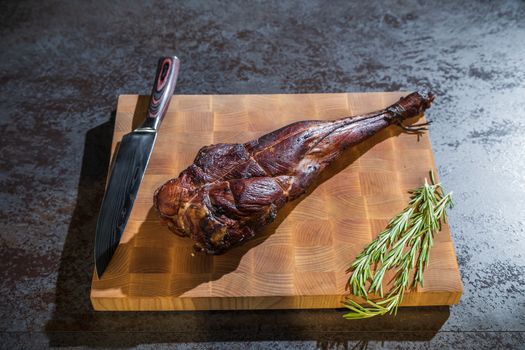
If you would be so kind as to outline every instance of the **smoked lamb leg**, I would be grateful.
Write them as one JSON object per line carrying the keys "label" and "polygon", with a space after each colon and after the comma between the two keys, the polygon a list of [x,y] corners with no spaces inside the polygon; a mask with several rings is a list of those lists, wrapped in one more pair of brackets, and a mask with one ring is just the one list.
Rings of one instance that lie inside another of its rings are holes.
{"label": "smoked lamb leg", "polygon": [[356,145],[390,125],[396,125],[409,132],[421,132],[425,128],[421,126],[404,126],[402,121],[422,114],[431,104],[434,98],[431,92],[413,92],[384,110],[372,113],[330,121],[308,120],[294,123],[243,144],[214,144],[200,149],[193,163],[176,178],[170,180],[157,189],[154,196],[154,204],[161,218],[174,233],[194,239],[196,250],[212,254],[219,254],[253,237],[260,228],[272,222],[285,203],[295,199],[304,193],[323,169],[349,147]]}

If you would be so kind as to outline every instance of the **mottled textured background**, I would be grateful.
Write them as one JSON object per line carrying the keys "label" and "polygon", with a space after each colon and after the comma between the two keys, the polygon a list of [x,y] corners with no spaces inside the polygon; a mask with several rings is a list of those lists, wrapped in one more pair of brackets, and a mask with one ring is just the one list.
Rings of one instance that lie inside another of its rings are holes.
{"label": "mottled textured background", "polygon": [[[0,260],[0,347],[5,349],[56,346],[125,347],[155,348],[165,346],[235,349],[249,347],[265,349],[361,347],[378,348],[467,348],[522,347],[525,342],[525,117],[525,1],[335,1],[261,1],[251,5],[244,1],[144,1],[0,1],[0,179]],[[142,313],[93,313],[88,299],[95,223],[103,191],[116,103],[118,94],[149,94],[157,56],[174,53],[182,59],[182,69],[177,90],[178,94],[335,92],[412,90],[426,85],[436,92],[438,98],[428,115],[433,121],[431,136],[441,177],[447,189],[455,191],[456,207],[450,211],[450,221],[465,289],[461,303],[451,308],[401,309],[397,318],[387,317],[359,322],[342,321],[342,310]]]}

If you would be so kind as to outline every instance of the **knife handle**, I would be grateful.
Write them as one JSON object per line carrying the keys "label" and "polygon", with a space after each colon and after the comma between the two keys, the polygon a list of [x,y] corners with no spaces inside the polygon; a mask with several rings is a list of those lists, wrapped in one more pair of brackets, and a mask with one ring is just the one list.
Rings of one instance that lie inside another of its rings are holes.
{"label": "knife handle", "polygon": [[155,79],[153,86],[148,110],[146,118],[138,130],[149,131],[156,131],[159,127],[161,122],[164,117],[167,110],[174,91],[178,75],[180,63],[179,59],[175,56],[167,56],[159,58]]}

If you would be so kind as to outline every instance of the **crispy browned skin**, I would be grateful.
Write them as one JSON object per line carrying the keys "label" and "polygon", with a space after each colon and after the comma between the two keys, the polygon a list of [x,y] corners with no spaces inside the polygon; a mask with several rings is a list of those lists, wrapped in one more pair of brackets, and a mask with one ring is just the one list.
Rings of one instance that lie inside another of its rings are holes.
{"label": "crispy browned skin", "polygon": [[279,209],[287,202],[301,196],[324,168],[347,148],[357,144],[391,124],[398,124],[405,119],[419,115],[431,105],[434,96],[429,92],[417,92],[409,95],[384,110],[364,115],[344,118],[333,121],[316,121],[312,120],[296,122],[244,144],[218,144],[203,147],[198,153],[194,162],[177,177],[168,181],[155,191],[154,200],[155,206],[162,220],[177,234],[190,237],[196,242],[195,247],[210,254],[219,254],[231,247],[254,237],[256,230],[273,221]]}

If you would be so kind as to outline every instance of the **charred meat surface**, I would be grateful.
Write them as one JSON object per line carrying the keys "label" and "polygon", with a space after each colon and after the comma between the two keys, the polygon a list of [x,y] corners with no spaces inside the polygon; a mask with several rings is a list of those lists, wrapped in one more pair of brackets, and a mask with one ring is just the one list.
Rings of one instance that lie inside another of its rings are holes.
{"label": "charred meat surface", "polygon": [[254,237],[258,229],[272,222],[285,203],[295,199],[305,192],[322,170],[346,149],[359,143],[394,123],[409,132],[420,132],[423,128],[419,126],[406,127],[401,123],[406,119],[420,115],[431,105],[434,96],[429,92],[414,92],[384,110],[372,113],[330,121],[307,120],[288,125],[244,144],[214,144],[200,149],[193,163],[176,178],[170,180],[157,189],[154,196],[154,204],[161,218],[173,232],[194,240],[196,249],[211,254],[221,254],[231,247]]}

